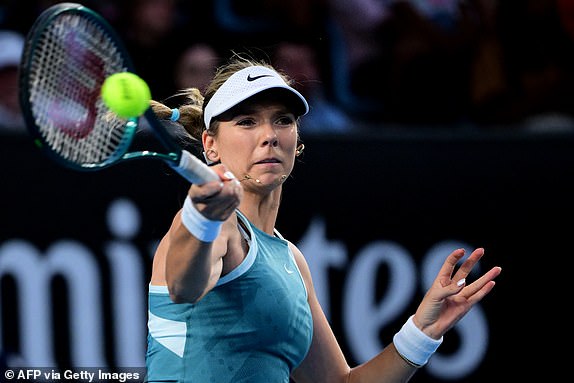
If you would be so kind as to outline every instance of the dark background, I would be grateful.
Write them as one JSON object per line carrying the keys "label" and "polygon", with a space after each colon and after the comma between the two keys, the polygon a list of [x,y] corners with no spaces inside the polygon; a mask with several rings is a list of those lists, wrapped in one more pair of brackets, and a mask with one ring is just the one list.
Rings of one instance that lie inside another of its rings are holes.
{"label": "dark background", "polygon": [[[567,302],[562,287],[568,279],[568,259],[571,255],[572,179],[574,138],[568,135],[525,135],[421,134],[408,137],[389,135],[354,137],[308,138],[304,155],[285,187],[278,227],[282,234],[296,243],[313,216],[323,216],[327,224],[327,238],[344,242],[351,258],[364,244],[381,239],[396,241],[407,249],[417,262],[430,246],[445,239],[454,239],[485,247],[487,254],[481,263],[482,271],[497,264],[504,268],[495,289],[481,304],[488,318],[490,342],[484,361],[464,382],[484,382],[508,374],[525,376],[526,371],[515,371],[515,361],[528,368],[528,373],[547,373],[554,363],[551,351],[567,326],[564,313]],[[134,161],[93,173],[80,173],[59,167],[50,161],[26,138],[6,136],[0,140],[0,173],[2,181],[0,204],[0,243],[13,238],[25,239],[41,250],[60,238],[74,238],[101,255],[101,244],[111,239],[106,227],[104,211],[110,202],[120,196],[132,199],[141,211],[142,225],[133,243],[146,254],[151,238],[159,238],[166,230],[185,193],[186,184],[159,161]],[[2,297],[4,347],[18,352],[18,332],[10,290],[14,285],[4,277]],[[344,349],[348,353],[341,327],[340,291],[346,276],[345,269],[330,272],[332,323]],[[403,317],[381,334],[383,342],[387,342],[407,317]],[[61,364],[70,363],[64,336],[58,347]],[[419,382],[440,382],[422,370],[414,380]],[[113,347],[108,346],[108,359],[113,366]],[[456,339],[447,335],[443,349]],[[55,307],[65,308],[65,303],[55,298]],[[106,277],[105,261],[100,259],[104,281]],[[65,335],[68,329],[59,327],[55,331]],[[114,294],[108,287],[103,296]],[[410,305],[414,309],[419,296]],[[385,294],[383,283],[379,295]],[[63,290],[56,282],[53,288]]]}

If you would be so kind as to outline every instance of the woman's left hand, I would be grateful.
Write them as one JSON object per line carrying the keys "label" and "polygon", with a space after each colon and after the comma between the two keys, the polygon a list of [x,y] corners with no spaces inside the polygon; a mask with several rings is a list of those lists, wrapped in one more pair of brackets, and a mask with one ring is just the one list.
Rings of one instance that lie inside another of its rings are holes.
{"label": "woman's left hand", "polygon": [[450,254],[445,261],[433,283],[425,295],[416,312],[413,319],[416,326],[429,336],[435,339],[439,339],[463,317],[472,307],[486,296],[495,286],[495,279],[501,272],[501,268],[497,266],[491,269],[473,282],[468,285],[466,279],[477,262],[484,256],[484,248],[477,248],[472,253],[454,273],[457,264],[465,253],[465,249],[457,249]]}

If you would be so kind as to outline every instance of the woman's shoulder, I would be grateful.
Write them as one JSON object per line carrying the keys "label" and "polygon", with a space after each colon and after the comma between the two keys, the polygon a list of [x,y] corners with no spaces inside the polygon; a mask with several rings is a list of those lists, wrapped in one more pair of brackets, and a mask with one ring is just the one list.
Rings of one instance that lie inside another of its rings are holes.
{"label": "woman's shoulder", "polygon": [[288,245],[293,255],[296,262],[300,269],[303,267],[303,268],[308,269],[307,261],[306,260],[303,253],[300,250],[294,243],[288,240],[287,241]]}

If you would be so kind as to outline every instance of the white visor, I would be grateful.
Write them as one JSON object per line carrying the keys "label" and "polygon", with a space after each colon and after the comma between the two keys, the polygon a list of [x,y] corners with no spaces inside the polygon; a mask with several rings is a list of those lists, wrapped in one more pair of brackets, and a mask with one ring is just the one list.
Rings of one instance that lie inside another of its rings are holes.
{"label": "white visor", "polygon": [[208,102],[204,110],[204,122],[207,130],[213,118],[227,111],[241,102],[263,91],[271,89],[285,89],[292,93],[301,103],[302,116],[310,110],[308,104],[305,98],[296,90],[288,85],[281,77],[278,73],[271,69],[261,66],[252,66],[241,70],[233,74],[225,81]]}

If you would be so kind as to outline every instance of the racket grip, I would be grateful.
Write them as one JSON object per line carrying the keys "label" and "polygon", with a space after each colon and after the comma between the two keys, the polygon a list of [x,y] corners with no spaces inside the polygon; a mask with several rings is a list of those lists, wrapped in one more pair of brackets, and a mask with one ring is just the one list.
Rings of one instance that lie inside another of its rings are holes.
{"label": "racket grip", "polygon": [[208,166],[198,158],[194,156],[186,150],[182,150],[179,164],[175,165],[171,163],[171,167],[187,180],[193,184],[203,184],[212,181],[219,181],[220,177]]}

